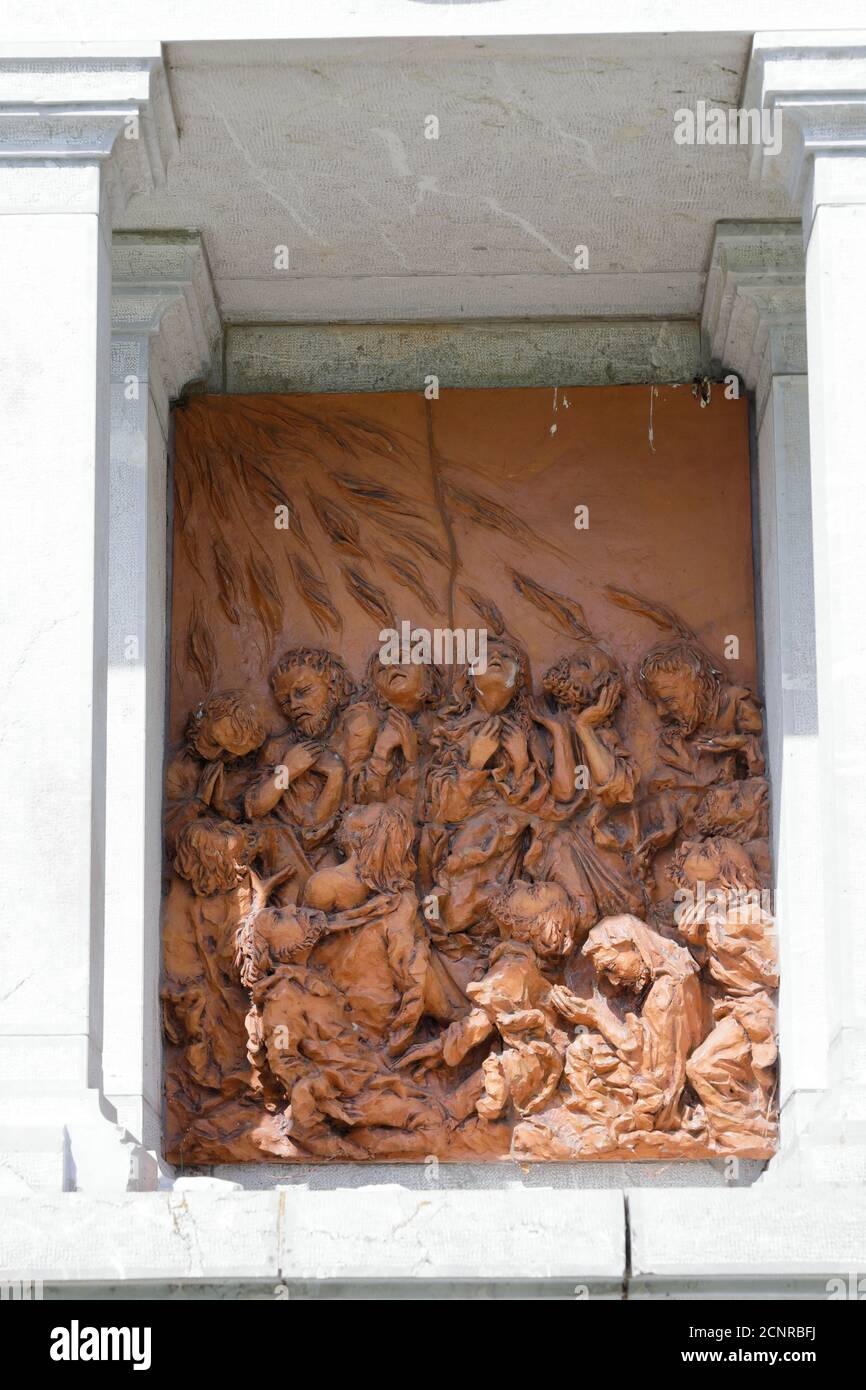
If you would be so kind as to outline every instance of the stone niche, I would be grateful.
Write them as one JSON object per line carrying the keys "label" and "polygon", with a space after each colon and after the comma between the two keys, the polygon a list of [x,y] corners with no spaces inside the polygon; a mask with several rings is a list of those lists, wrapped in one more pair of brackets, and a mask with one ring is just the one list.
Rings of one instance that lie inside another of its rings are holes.
{"label": "stone niche", "polygon": [[757,696],[747,403],[714,389],[707,404],[687,386],[448,391],[432,401],[419,394],[197,396],[176,410],[162,997],[165,1034],[166,1157],[180,1165],[249,1161],[600,1160],[770,1156],[776,1144],[776,972],[761,705]]}

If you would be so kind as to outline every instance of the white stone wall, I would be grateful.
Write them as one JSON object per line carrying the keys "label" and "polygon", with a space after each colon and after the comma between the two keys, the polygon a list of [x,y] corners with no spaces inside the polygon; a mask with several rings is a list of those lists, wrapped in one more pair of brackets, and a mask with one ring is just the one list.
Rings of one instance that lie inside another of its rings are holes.
{"label": "white stone wall", "polygon": [[[72,54],[57,44],[52,7],[13,8],[0,61],[0,252],[14,272],[0,301],[0,409],[8,524],[3,556],[4,618],[0,766],[15,831],[3,837],[7,898],[1,951],[9,983],[0,1007],[0,1276],[89,1289],[113,1284],[154,1291],[175,1280],[204,1295],[282,1283],[294,1291],[422,1288],[440,1297],[469,1286],[619,1297],[824,1295],[828,1279],[866,1269],[866,970],[859,910],[864,894],[860,799],[866,753],[866,491],[861,482],[866,400],[854,373],[866,314],[866,35],[757,35],[745,98],[784,111],[786,153],[777,170],[756,158],[755,178],[783,178],[803,209],[805,261],[793,254],[796,228],[719,224],[705,300],[703,360],[738,372],[755,395],[763,654],[784,981],[781,1012],[783,1150],[764,1175],[673,1171],[616,1175],[617,1189],[592,1190],[592,1172],[524,1176],[500,1187],[472,1175],[386,1173],[367,1185],[333,1171],[295,1172],[285,1187],[246,1193],[233,1183],[160,1172],[158,1014],[159,809],[163,731],[167,399],[195,379],[251,388],[260,369],[272,389],[307,388],[299,329],[269,329],[264,365],[256,368],[257,330],[233,327],[223,363],[219,318],[202,247],[194,235],[112,241],[111,226],[130,195],[158,188],[178,139],[158,42],[122,47],[117,6],[92,4],[92,30],[102,41]],[[265,6],[254,16],[153,2],[147,20],[166,38],[387,34],[410,17],[415,32],[461,32],[457,6],[322,4],[310,13]],[[662,349],[652,371],[695,360],[694,328],[640,324],[574,333],[625,375],[650,335]],[[472,7],[474,33],[568,24],[564,9],[507,1]],[[809,7],[758,0],[713,15],[715,28],[810,22]],[[567,351],[559,324],[555,342],[538,325],[524,330],[533,371],[545,372]],[[450,330],[450,350],[478,364],[478,329]],[[655,6],[659,28],[686,27],[683,5]],[[605,25],[639,24],[630,0]],[[397,341],[380,326],[365,330],[372,344]],[[123,134],[129,115],[141,122],[134,141]]]}

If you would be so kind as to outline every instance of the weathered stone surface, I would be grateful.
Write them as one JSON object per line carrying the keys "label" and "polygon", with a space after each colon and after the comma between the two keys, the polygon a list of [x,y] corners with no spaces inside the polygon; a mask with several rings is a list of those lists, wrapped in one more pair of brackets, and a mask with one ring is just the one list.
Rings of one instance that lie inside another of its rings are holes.
{"label": "weathered stone surface", "polygon": [[625,1230],[622,1200],[620,1193],[563,1193],[546,1189],[530,1192],[514,1189],[498,1192],[410,1192],[394,1186],[327,1193],[284,1188],[279,1268],[284,1279],[422,1280],[529,1279],[620,1280],[624,1271]]}
{"label": "weathered stone surface", "polygon": [[226,330],[225,389],[231,392],[262,391],[423,391],[428,374],[438,375],[441,388],[458,388],[656,383],[690,381],[701,368],[700,334],[696,322],[587,323],[576,320],[568,322],[535,322],[337,325],[313,323],[303,325],[230,327]]}
{"label": "weathered stone surface", "polygon": [[277,1192],[255,1194],[185,1190],[174,1192],[129,1193],[108,1198],[75,1193],[52,1197],[0,1199],[0,1238],[1,1281],[38,1278],[48,1281],[199,1280],[230,1278],[275,1279],[278,1272],[278,1225],[280,1198]]}
{"label": "weathered stone surface", "polygon": [[711,1285],[744,1288],[748,1282],[772,1281],[778,1289],[786,1279],[792,1287],[804,1283],[826,1296],[825,1280],[866,1269],[866,1194],[861,1187],[818,1187],[784,1191],[762,1182],[752,1188],[726,1192],[628,1191],[631,1244],[631,1287],[634,1292],[670,1287],[683,1290]]}

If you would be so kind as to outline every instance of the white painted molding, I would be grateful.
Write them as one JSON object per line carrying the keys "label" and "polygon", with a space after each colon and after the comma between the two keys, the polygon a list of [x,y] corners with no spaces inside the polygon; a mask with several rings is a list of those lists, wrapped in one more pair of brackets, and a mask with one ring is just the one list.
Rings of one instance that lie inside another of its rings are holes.
{"label": "white painted molding", "polygon": [[749,389],[755,391],[759,426],[763,415],[773,375],[798,375],[806,373],[805,265],[800,224],[796,222],[767,223],[730,221],[717,224],[706,287],[702,317],[702,335],[705,353],[714,370],[730,368],[739,374]]}
{"label": "white painted molding", "polygon": [[96,163],[107,167],[108,196],[115,218],[133,193],[148,192],[165,182],[167,167],[178,148],[178,134],[159,44],[136,45],[127,56],[93,56],[79,50],[64,56],[0,56],[0,161]]}
{"label": "white painted molding", "polygon": [[[803,234],[807,242],[817,204],[866,201],[866,30],[853,31],[756,33],[744,88],[743,107],[779,112],[783,121],[781,153],[775,155],[762,145],[755,146],[751,173],[758,179],[785,183],[794,202],[803,207]],[[816,160],[816,156],[830,154],[833,160]]]}
{"label": "white painted molding", "polygon": [[187,383],[209,376],[219,346],[221,323],[207,260],[200,237],[194,233],[145,233],[117,232],[112,239],[112,331],[115,336],[159,336],[159,358],[167,398],[176,397]]}

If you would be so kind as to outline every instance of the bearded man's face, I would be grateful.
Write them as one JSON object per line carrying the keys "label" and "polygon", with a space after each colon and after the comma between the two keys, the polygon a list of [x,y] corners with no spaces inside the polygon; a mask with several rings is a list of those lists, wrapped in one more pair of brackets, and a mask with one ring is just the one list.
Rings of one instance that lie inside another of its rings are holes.
{"label": "bearded man's face", "polygon": [[335,703],[326,675],[307,665],[300,665],[280,674],[275,678],[274,691],[276,700],[288,721],[306,737],[317,737],[327,730],[334,711]]}

